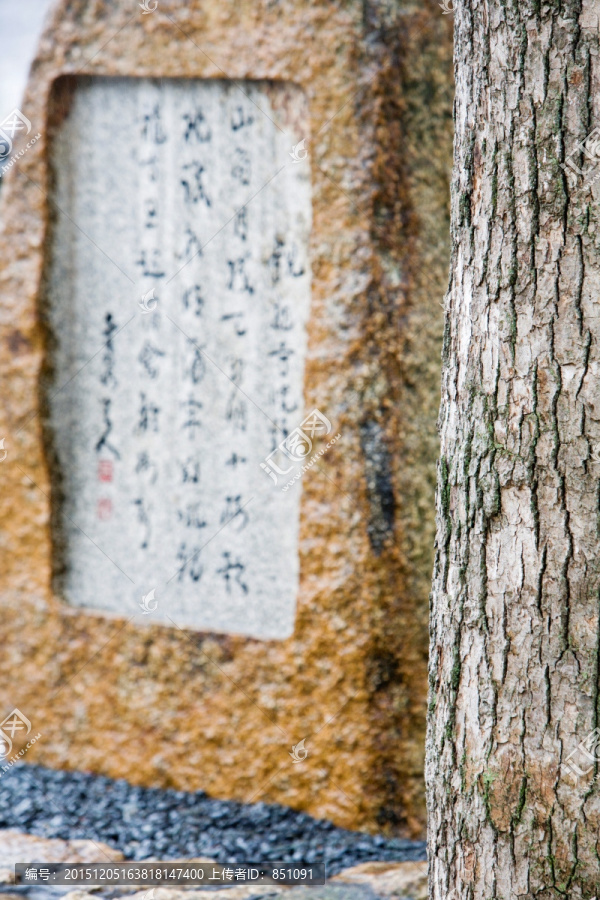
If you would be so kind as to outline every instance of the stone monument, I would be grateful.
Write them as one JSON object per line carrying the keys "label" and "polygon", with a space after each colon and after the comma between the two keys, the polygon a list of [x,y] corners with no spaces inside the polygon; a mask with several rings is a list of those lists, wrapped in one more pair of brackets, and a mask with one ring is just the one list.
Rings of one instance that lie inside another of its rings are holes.
{"label": "stone monument", "polygon": [[[0,192],[0,357],[4,378],[0,581],[5,642],[0,667],[0,711],[30,724],[38,736],[25,761],[92,770],[138,783],[204,790],[215,796],[284,803],[345,825],[417,837],[424,827],[422,769],[427,641],[427,598],[432,544],[438,361],[447,248],[447,175],[450,166],[451,42],[447,20],[432,6],[391,3],[312,4],[302,0],[248,4],[62,0],[44,32],[9,150],[16,156]],[[26,122],[41,136],[30,146]]]}

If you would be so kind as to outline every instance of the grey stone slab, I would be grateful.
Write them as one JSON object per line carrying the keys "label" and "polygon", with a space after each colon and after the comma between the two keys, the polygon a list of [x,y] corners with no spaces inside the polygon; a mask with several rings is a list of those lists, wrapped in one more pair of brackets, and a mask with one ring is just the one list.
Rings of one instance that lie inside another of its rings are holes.
{"label": "grey stone slab", "polygon": [[281,639],[293,631],[298,575],[298,520],[300,491],[281,492],[259,465],[304,418],[303,377],[310,295],[308,242],[311,220],[309,163],[296,161],[289,152],[302,136],[306,102],[299,88],[256,82],[96,78],[81,80],[52,147],[55,217],[46,303],[51,336],[52,377],[48,393],[48,441],[53,462],[57,588],[69,604],[110,614],[133,615],[203,630]]}

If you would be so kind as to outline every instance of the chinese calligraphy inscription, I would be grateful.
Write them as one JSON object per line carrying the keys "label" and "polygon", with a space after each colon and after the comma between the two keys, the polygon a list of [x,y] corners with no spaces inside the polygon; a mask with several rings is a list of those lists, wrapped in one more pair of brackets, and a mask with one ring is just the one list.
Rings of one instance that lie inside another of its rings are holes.
{"label": "chinese calligraphy inscription", "polygon": [[48,282],[48,318],[52,339],[52,382],[48,388],[48,429],[60,479],[55,485],[55,544],[59,560],[55,568],[60,592],[72,605],[127,616],[152,588],[154,601],[144,612],[151,618],[195,628],[271,638],[288,636],[293,630],[298,574],[298,493],[284,497],[269,484],[258,464],[304,417],[302,386],[310,286],[308,251],[311,207],[308,165],[294,165],[287,151],[300,137],[306,114],[302,93],[294,86],[247,82],[82,78],[52,147],[56,208]]}

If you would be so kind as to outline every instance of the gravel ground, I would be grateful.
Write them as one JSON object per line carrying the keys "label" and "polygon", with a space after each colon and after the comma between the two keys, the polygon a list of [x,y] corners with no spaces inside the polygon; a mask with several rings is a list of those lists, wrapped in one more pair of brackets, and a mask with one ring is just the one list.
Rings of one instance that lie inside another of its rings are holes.
{"label": "gravel ground", "polygon": [[339,828],[330,823],[276,804],[249,804],[211,799],[203,793],[135,787],[124,781],[78,772],[57,771],[40,766],[19,764],[0,780],[0,828],[11,828],[44,837],[96,839],[122,851],[126,858],[139,860],[151,857],[162,859],[206,856],[223,863],[243,862],[262,863],[271,861],[315,863],[325,861],[329,875],[362,862],[420,860],[426,858],[424,842],[385,838]]}

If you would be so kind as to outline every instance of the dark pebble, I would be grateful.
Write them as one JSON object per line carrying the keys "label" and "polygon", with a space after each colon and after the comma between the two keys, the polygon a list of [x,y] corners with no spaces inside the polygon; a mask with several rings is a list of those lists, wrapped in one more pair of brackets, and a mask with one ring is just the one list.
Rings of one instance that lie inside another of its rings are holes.
{"label": "dark pebble", "polygon": [[199,857],[211,857],[224,864],[280,862],[285,865],[300,862],[312,864],[326,862],[328,876],[363,862],[421,860],[426,858],[424,842],[388,838],[338,828],[333,824],[276,804],[249,804],[211,799],[203,791],[187,792],[135,787],[122,780],[117,781],[87,773],[58,771],[35,765],[19,764],[3,777],[0,795],[0,828],[10,828],[49,838],[100,840],[122,851],[127,859]]}

